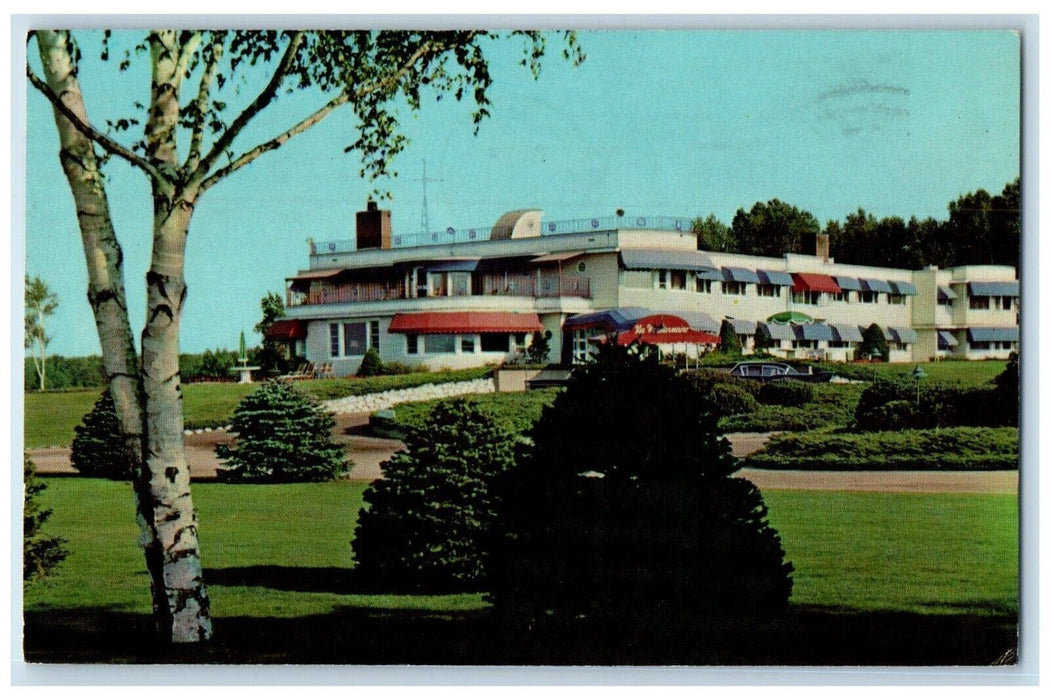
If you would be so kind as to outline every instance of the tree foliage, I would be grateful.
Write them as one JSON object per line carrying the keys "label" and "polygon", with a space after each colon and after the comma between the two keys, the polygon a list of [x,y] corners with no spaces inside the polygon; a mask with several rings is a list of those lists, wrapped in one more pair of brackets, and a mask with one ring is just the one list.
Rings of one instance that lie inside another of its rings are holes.
{"label": "tree foliage", "polygon": [[369,584],[417,591],[478,590],[485,578],[486,537],[495,522],[494,497],[490,490],[493,479],[511,467],[514,459],[515,438],[472,402],[465,400],[438,402],[423,425],[409,429],[405,448],[382,465],[384,478],[373,483],[363,494],[367,507],[361,511],[353,545],[357,573]]}
{"label": "tree foliage", "polygon": [[27,275],[25,279],[25,334],[24,347],[30,350],[38,380],[40,392],[46,390],[47,348],[51,338],[46,335],[46,321],[58,307],[59,299],[48,287],[44,281],[38,277],[31,278]]}
{"label": "tree foliage", "polygon": [[356,375],[360,377],[366,377],[379,376],[384,374],[383,364],[378,352],[375,348],[370,347],[365,353],[358,369]]}
{"label": "tree foliage", "polygon": [[131,466],[127,461],[124,451],[124,440],[117,417],[112,397],[108,389],[103,392],[90,411],[74,429],[75,434],[71,450],[71,463],[73,468],[84,477],[100,477],[119,480],[129,480],[131,476]]}
{"label": "tree foliage", "polygon": [[721,341],[719,345],[718,351],[723,354],[730,355],[739,355],[742,351],[742,347],[738,336],[730,320],[724,318],[720,327],[719,337]]}
{"label": "tree foliage", "polygon": [[772,199],[768,203],[757,202],[750,211],[738,210],[732,221],[732,237],[735,242],[737,252],[752,255],[779,257],[789,252],[798,253],[812,250],[814,236],[821,231],[819,223],[811,213],[776,199]]}
{"label": "tree foliage", "polygon": [[64,545],[66,541],[62,537],[44,535],[41,528],[50,516],[52,511],[39,505],[38,497],[46,488],[46,484],[37,477],[34,463],[24,454],[23,560],[23,581],[42,578],[55,569],[69,554]]}
{"label": "tree foliage", "polygon": [[290,384],[272,381],[263,385],[240,402],[234,412],[231,431],[237,436],[236,445],[220,445],[216,447],[217,456],[224,461],[218,472],[218,480],[230,482],[275,483],[328,481],[344,476],[352,467],[342,447],[332,442],[331,433],[335,425],[332,415],[321,408],[313,398],[300,393]]}
{"label": "tree foliage", "polygon": [[720,252],[736,252],[738,246],[732,229],[720,221],[714,214],[710,214],[706,219],[698,218],[692,223],[692,231],[697,234],[697,246],[701,250]]}
{"label": "tree foliage", "polygon": [[[872,323],[867,328],[862,331],[862,340],[858,347],[857,353],[859,357],[885,362],[889,362],[889,347],[884,333],[881,327],[877,323]],[[877,350],[877,356],[874,354]]]}
{"label": "tree foliage", "polygon": [[254,354],[253,363],[260,367],[259,371],[262,376],[269,377],[284,373],[286,366],[285,347],[281,341],[267,338],[266,333],[277,320],[285,316],[284,302],[280,294],[273,292],[268,292],[260,301],[262,316],[260,322],[255,325],[254,330],[262,336],[262,344],[260,349]]}
{"label": "tree foliage", "polygon": [[550,331],[541,331],[533,334],[531,342],[526,351],[527,357],[529,362],[535,364],[543,364],[548,361],[550,350],[550,339],[551,335]]}
{"label": "tree foliage", "polygon": [[730,477],[737,467],[726,440],[717,433],[717,408],[690,383],[660,363],[652,351],[603,345],[593,361],[574,372],[568,386],[544,412],[531,433],[534,447],[501,482],[497,538],[490,550],[490,598],[497,612],[522,625],[592,621],[603,625],[712,624],[731,616],[766,616],[785,607],[792,585],[778,534],[769,525],[761,494],[749,481]]}

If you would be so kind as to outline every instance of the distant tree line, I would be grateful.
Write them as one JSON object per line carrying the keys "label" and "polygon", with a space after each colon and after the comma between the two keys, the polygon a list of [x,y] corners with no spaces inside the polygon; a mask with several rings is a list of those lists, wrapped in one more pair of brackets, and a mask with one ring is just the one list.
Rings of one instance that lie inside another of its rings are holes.
{"label": "distant tree line", "polygon": [[738,209],[729,227],[712,215],[694,220],[693,229],[698,235],[698,247],[702,250],[777,257],[789,252],[811,254],[814,249],[814,236],[822,231],[829,235],[831,256],[838,262],[852,264],[877,264],[915,270],[930,265],[945,267],[973,264],[998,264],[1018,266],[1020,250],[1020,178],[1005,185],[1001,194],[993,195],[982,189],[963,195],[948,204],[948,218],[944,220],[912,217],[906,221],[898,216],[878,218],[861,208],[845,217],[844,221],[830,220],[822,228],[813,214],[777,199],[757,203],[748,211]]}

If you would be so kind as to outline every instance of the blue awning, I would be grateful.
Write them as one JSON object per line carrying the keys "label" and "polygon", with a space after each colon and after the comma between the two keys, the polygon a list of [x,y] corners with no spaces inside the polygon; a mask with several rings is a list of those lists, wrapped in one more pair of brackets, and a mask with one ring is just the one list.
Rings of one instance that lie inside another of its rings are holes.
{"label": "blue awning", "polygon": [[620,251],[620,256],[625,269],[666,270],[688,270],[715,269],[716,267],[708,255],[700,251],[680,251],[656,249],[629,249]]}
{"label": "blue awning", "polygon": [[698,268],[696,271],[696,275],[698,279],[702,280],[719,281],[723,281],[724,278],[721,270],[714,268]]}
{"label": "blue awning", "polygon": [[858,326],[849,324],[829,324],[832,330],[834,340],[842,342],[862,342],[863,339],[862,334]]}
{"label": "blue awning", "polygon": [[906,327],[888,327],[887,330],[889,339],[893,341],[905,344],[912,344],[918,342],[918,335],[913,329]]}
{"label": "blue awning", "polygon": [[948,300],[954,300],[958,298],[958,296],[949,286],[937,286],[937,293],[938,301],[941,302]]}
{"label": "blue awning", "polygon": [[735,333],[743,335],[754,335],[757,327],[757,322],[743,319],[733,319],[727,319],[733,327]]}
{"label": "blue awning", "polygon": [[887,293],[892,293],[890,285],[885,280],[867,279],[859,279],[863,291]]}
{"label": "blue awning", "polygon": [[649,309],[638,307],[622,307],[591,313],[574,315],[566,319],[564,323],[564,328],[593,327],[601,327],[610,332],[627,330],[632,327],[637,320],[653,314]]}
{"label": "blue awning", "polygon": [[834,340],[834,336],[830,327],[822,323],[813,323],[811,324],[801,324],[793,326],[796,339],[801,340],[814,340],[819,341],[821,340],[830,341]]}
{"label": "blue awning", "polygon": [[894,294],[903,295],[917,295],[917,290],[913,283],[901,281],[890,281],[889,284],[892,289]]}
{"label": "blue awning", "polygon": [[790,273],[782,271],[757,270],[756,273],[761,284],[766,284],[778,286],[793,286],[794,283]]}
{"label": "blue awning", "polygon": [[1011,282],[969,282],[969,295],[974,296],[1009,296],[1014,297],[1019,296],[1019,283],[1015,281]]}
{"label": "blue awning", "polygon": [[758,284],[760,280],[754,271],[749,269],[736,267],[723,267],[722,272],[726,281]]}
{"label": "blue awning", "polygon": [[938,331],[938,349],[946,349],[958,346],[958,341],[950,331]]}
{"label": "blue awning", "polygon": [[423,263],[429,272],[452,272],[456,271],[473,272],[478,265],[479,259],[476,258],[472,259],[453,259],[429,262]]}
{"label": "blue awning", "polygon": [[843,291],[861,291],[862,289],[860,283],[856,278],[845,276],[834,276],[834,278]]}
{"label": "blue awning", "polygon": [[1016,326],[1006,328],[973,328],[967,329],[967,334],[969,342],[990,342],[994,341],[1003,342],[1017,342],[1019,338],[1019,330]]}
{"label": "blue awning", "polygon": [[771,338],[775,340],[795,340],[795,336],[792,325],[760,322],[759,324],[766,330]]}
{"label": "blue awning", "polygon": [[718,334],[721,324],[708,314],[703,312],[693,311],[676,311],[675,315],[686,321],[692,329]]}

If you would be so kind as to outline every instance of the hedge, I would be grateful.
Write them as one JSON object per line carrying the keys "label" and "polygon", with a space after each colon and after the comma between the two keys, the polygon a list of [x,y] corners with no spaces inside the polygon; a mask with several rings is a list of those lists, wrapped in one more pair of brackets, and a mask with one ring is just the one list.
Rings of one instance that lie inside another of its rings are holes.
{"label": "hedge", "polygon": [[782,380],[784,381],[767,382],[762,384],[758,397],[759,402],[767,405],[790,406],[800,406],[812,402],[814,395],[812,385],[794,380]]}
{"label": "hedge", "polygon": [[1012,470],[1018,468],[1018,434],[1015,428],[980,428],[962,427],[933,430],[918,430],[854,433],[821,431],[802,434],[773,436],[763,449],[745,458],[746,466],[767,469],[813,470],[915,470],[922,471],[953,470],[973,471],[982,470]]}
{"label": "hedge", "polygon": [[489,367],[467,369],[380,376],[375,377],[345,378],[297,383],[298,389],[320,400],[334,399],[416,387],[433,384],[469,381],[491,377],[493,370]]}

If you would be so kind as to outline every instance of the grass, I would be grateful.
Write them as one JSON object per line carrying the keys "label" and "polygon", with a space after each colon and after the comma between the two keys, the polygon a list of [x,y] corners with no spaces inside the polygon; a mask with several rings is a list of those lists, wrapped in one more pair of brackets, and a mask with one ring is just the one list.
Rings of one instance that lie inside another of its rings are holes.
{"label": "grass", "polygon": [[345,482],[272,486],[196,484],[193,493],[200,513],[202,546],[218,638],[211,646],[162,651],[148,643],[148,586],[136,540],[129,487],[125,484],[71,477],[50,479],[41,500],[55,511],[45,530],[68,538],[71,556],[51,578],[29,585],[25,595],[27,656],[41,661],[425,663],[990,663],[1016,635],[1018,530],[1016,497],[979,494],[905,494],[766,490],[771,523],[780,531],[788,558],[795,565],[795,586],[790,614],[762,629],[723,630],[724,638],[712,647],[683,645],[654,629],[652,644],[619,649],[616,635],[580,638],[502,637],[488,618],[481,595],[414,596],[370,593],[353,578],[350,543],[364,485]]}

